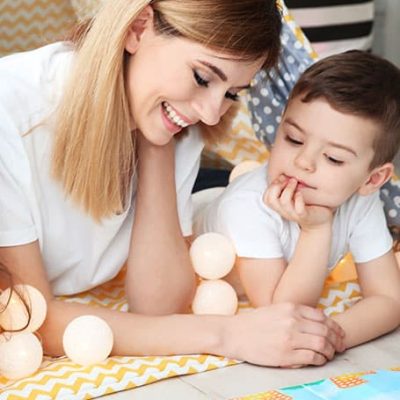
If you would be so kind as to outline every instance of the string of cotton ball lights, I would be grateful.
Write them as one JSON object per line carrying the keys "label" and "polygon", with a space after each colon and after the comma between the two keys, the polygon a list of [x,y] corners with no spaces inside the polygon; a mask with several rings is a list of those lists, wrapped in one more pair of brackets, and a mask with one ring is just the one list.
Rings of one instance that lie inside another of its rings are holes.
{"label": "string of cotton ball lights", "polygon": [[[234,265],[236,257],[235,249],[231,241],[226,237],[218,233],[210,232],[198,236],[191,245],[190,252],[191,261],[194,269],[198,276],[202,279],[197,288],[192,304],[192,310],[194,314],[208,314],[231,315],[236,313],[238,305],[238,301],[236,293],[233,287],[222,278],[229,274]],[[251,160],[247,160],[239,164],[232,169],[229,178],[229,183],[241,175],[261,166],[260,162]]]}
{"label": "string of cotton ball lights", "polygon": [[[0,295],[0,305],[2,309],[0,313],[0,325],[4,332],[0,336],[0,376],[13,380],[21,379],[30,376],[39,369],[43,359],[43,349],[40,341],[35,333],[43,323],[46,317],[47,309],[46,301],[40,291],[29,285],[15,285],[13,289],[5,289]],[[85,315],[73,319],[66,327],[63,337],[63,345],[65,353],[73,362],[85,366],[92,365],[103,361],[110,355],[113,345],[113,333],[108,324],[101,318],[91,315]]]}
{"label": "string of cotton ball lights", "polygon": [[4,308],[0,315],[0,326],[7,331],[0,335],[0,375],[13,380],[24,378],[32,374],[38,370],[41,364],[43,357],[43,351],[41,343],[34,333],[43,323],[45,319],[47,310],[46,302],[40,291],[29,285],[15,285],[13,291],[9,288],[3,291],[0,296],[0,305]]}
{"label": "string of cotton ball lights", "polygon": [[63,337],[63,347],[66,355],[74,362],[83,366],[87,366],[101,362],[108,358],[111,352],[113,345],[113,332],[105,320],[93,315],[83,315],[72,320],[65,329]]}
{"label": "string of cotton ball lights", "polygon": [[199,236],[194,240],[190,248],[190,255],[193,267],[198,276],[203,279],[197,288],[192,304],[192,312],[199,315],[206,314],[231,315],[236,314],[238,303],[237,294],[231,285],[222,279],[231,271],[234,265],[236,257],[235,248],[228,238],[218,233],[210,232]]}

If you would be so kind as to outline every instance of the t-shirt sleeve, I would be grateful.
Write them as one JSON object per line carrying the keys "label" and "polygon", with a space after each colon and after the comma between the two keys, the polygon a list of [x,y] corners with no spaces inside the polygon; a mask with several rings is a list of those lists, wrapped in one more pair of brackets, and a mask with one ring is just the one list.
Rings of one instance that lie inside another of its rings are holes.
{"label": "t-shirt sleeve", "polygon": [[183,236],[190,236],[192,233],[193,217],[193,207],[191,195],[200,166],[200,158],[204,143],[198,130],[193,128],[189,132],[187,136],[182,139],[177,143],[176,154],[176,175],[177,203],[178,215]]}
{"label": "t-shirt sleeve", "polygon": [[239,195],[232,197],[224,198],[224,195],[205,210],[206,215],[203,217],[202,228],[203,232],[218,232],[230,238],[234,244],[238,257],[262,259],[277,258],[283,257],[283,251],[279,233],[280,231],[279,221],[275,218],[273,212],[269,212],[262,204],[259,194]]}
{"label": "t-shirt sleeve", "polygon": [[362,263],[370,261],[383,255],[389,251],[392,247],[392,238],[387,227],[387,223],[385,218],[381,201],[379,197],[379,192],[372,195],[358,198],[357,212],[354,213],[357,220],[354,221],[354,227],[350,235],[349,242],[349,249],[356,263]]}
{"label": "t-shirt sleeve", "polygon": [[37,239],[37,235],[30,209],[30,202],[31,182],[29,161],[27,157],[21,137],[8,112],[0,105],[0,139],[1,143],[0,148],[0,246],[11,246],[29,243]]}

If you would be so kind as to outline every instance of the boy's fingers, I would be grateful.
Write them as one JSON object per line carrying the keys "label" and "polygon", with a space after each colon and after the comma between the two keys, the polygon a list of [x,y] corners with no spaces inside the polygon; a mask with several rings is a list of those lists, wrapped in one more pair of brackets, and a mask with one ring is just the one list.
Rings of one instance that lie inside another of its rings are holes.
{"label": "boy's fingers", "polygon": [[297,184],[297,181],[293,179],[290,179],[285,187],[282,192],[280,198],[282,205],[286,206],[287,205],[291,205],[293,202],[293,198]]}
{"label": "boy's fingers", "polygon": [[280,197],[282,192],[283,186],[282,184],[276,183],[277,184],[272,184],[267,190],[265,193],[264,199],[265,203],[275,209],[278,207],[280,209],[279,200]]}
{"label": "boy's fingers", "polygon": [[305,203],[302,195],[301,192],[296,192],[294,198],[294,208],[297,215],[301,216],[305,214]]}

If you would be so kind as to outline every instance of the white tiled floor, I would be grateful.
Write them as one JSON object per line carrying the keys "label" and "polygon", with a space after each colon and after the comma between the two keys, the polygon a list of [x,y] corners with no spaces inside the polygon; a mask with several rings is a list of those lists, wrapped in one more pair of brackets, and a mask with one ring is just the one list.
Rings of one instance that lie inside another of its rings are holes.
{"label": "white tiled floor", "polygon": [[165,380],[124,392],[117,393],[106,397],[107,400],[200,400],[209,399],[221,400],[287,386],[310,382],[349,372],[358,372],[367,370],[400,366],[400,329],[395,332],[371,342],[347,351],[322,367],[310,367],[299,369],[283,369],[258,367],[247,364],[243,364],[198,374]]}

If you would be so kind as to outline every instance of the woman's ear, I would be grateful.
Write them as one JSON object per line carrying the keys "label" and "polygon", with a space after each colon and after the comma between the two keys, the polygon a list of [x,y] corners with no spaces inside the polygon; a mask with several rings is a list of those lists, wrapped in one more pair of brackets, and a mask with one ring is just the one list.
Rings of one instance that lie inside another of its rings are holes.
{"label": "woman's ear", "polygon": [[373,169],[365,183],[358,189],[358,194],[363,195],[368,195],[380,189],[392,176],[394,171],[394,167],[393,163],[386,163],[382,165]]}
{"label": "woman's ear", "polygon": [[141,39],[144,32],[148,29],[153,29],[153,24],[154,12],[151,6],[149,4],[141,11],[132,24],[129,29],[128,34],[126,40],[125,48],[128,53],[133,54],[137,51]]}

